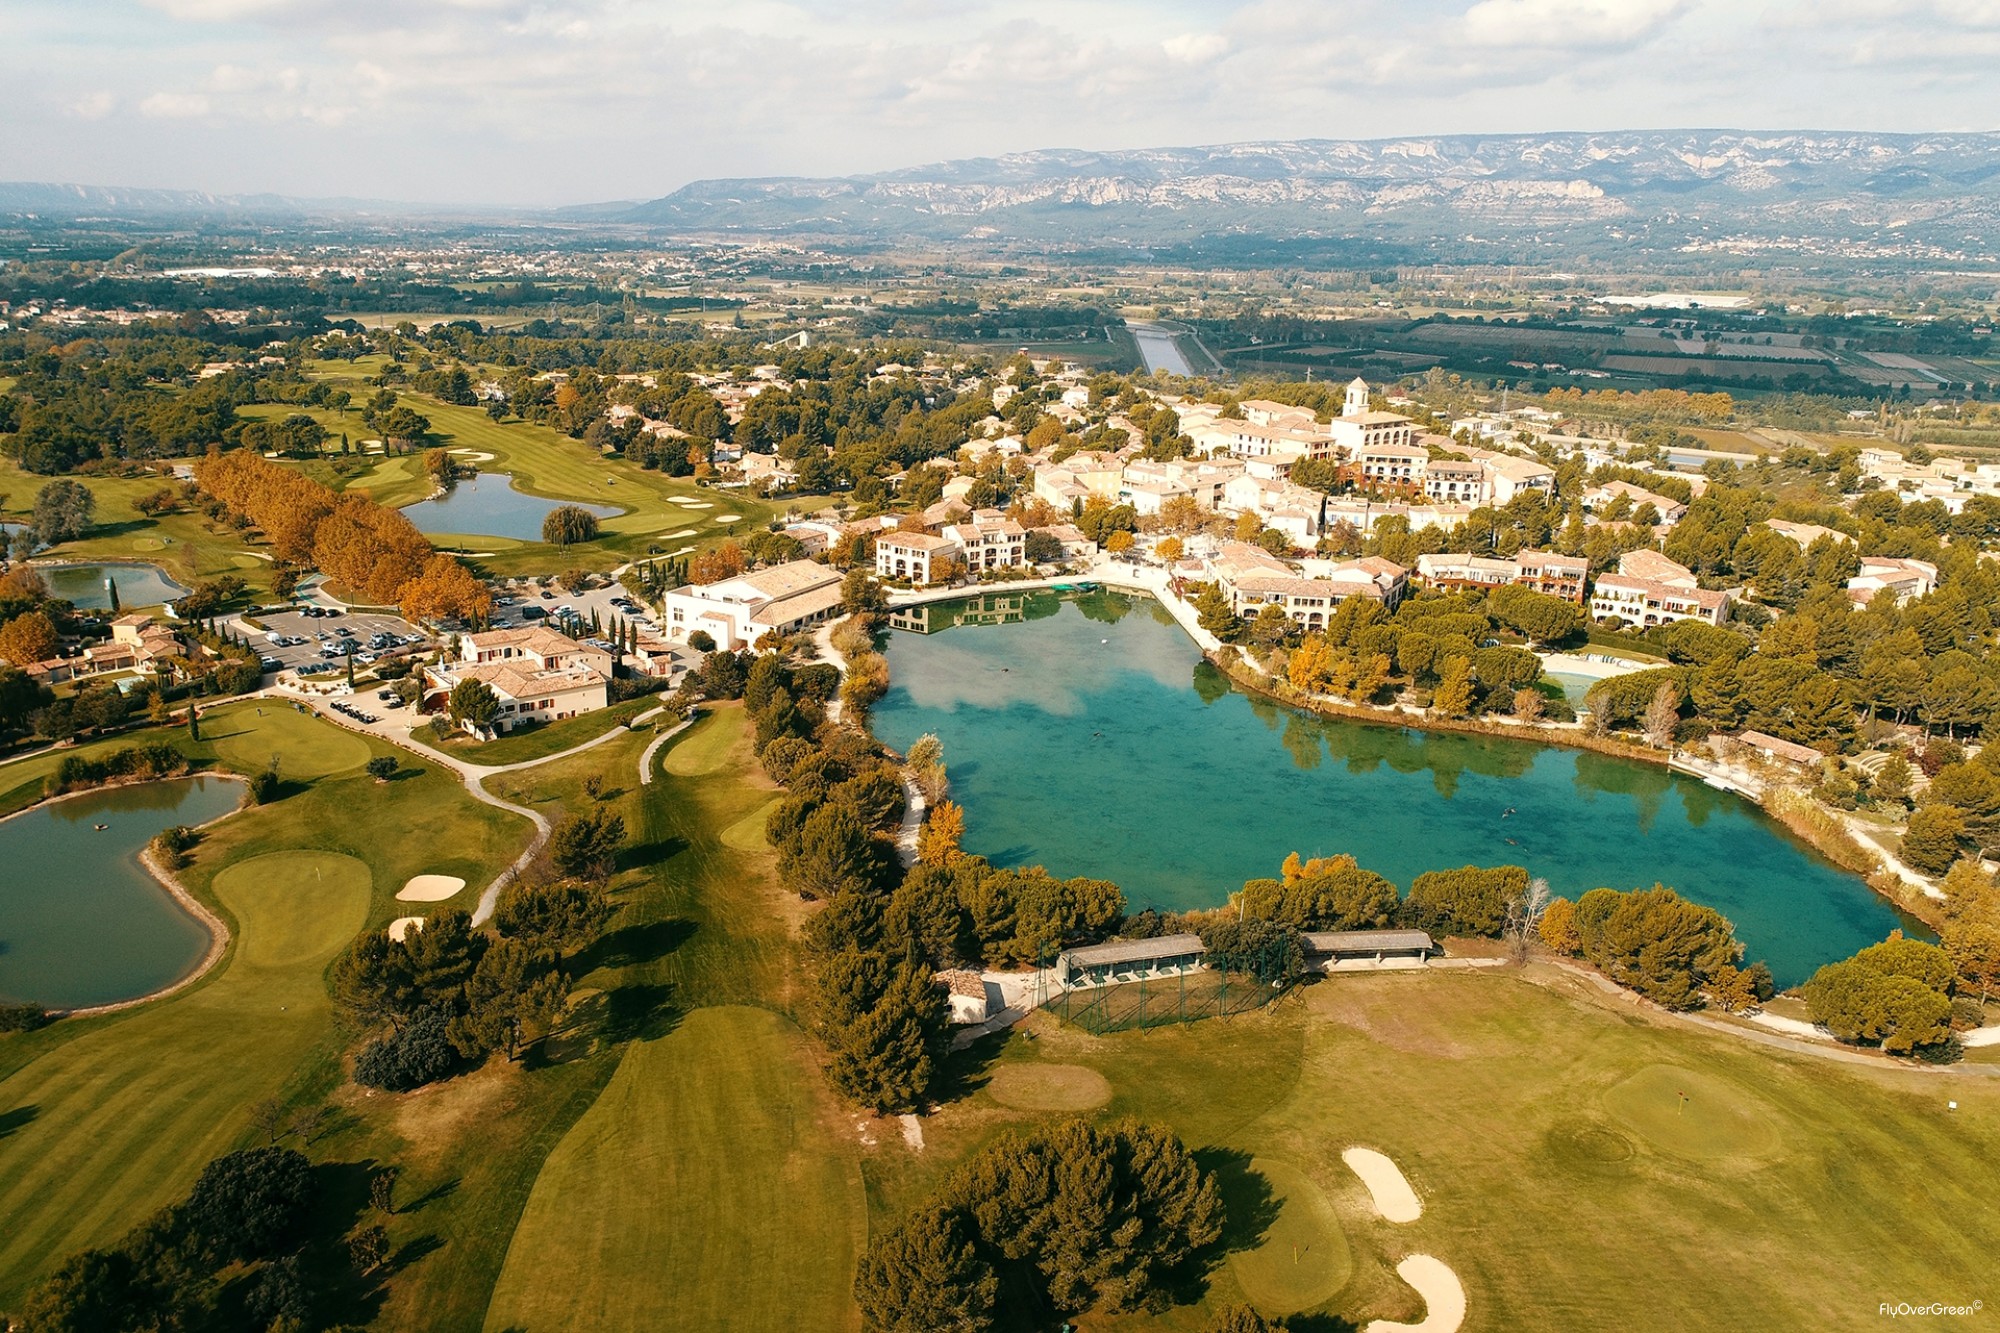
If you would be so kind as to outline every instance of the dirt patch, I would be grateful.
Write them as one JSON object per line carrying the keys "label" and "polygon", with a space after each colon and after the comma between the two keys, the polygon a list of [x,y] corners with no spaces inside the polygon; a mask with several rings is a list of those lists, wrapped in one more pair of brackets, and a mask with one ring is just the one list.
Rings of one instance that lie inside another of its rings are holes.
{"label": "dirt patch", "polygon": [[1315,1014],[1352,1029],[1380,1045],[1396,1051],[1452,1060],[1464,1059],[1475,1053],[1475,1048],[1444,1028],[1424,1006],[1411,1004],[1407,983],[1397,986],[1393,979],[1354,976],[1330,978],[1311,987],[1307,992],[1309,1006]]}
{"label": "dirt patch", "polygon": [[1042,1063],[1010,1063],[995,1068],[987,1087],[988,1093],[1002,1105],[1021,1110],[1078,1111],[1102,1106],[1110,1100],[1112,1090],[1107,1080],[1095,1070],[1079,1065]]}
{"label": "dirt patch", "polygon": [[[393,1120],[395,1130],[410,1143],[409,1166],[434,1165],[451,1161],[462,1138],[478,1133],[481,1126],[504,1115],[514,1103],[521,1066],[512,1062],[497,1060],[466,1075],[397,1096]],[[389,1094],[374,1093],[379,1098]]]}

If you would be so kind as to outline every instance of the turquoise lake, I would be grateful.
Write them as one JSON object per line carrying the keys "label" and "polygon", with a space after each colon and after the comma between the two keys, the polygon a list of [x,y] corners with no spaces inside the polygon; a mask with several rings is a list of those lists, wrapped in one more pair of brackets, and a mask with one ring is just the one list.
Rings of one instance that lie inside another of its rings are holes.
{"label": "turquoise lake", "polygon": [[1651,765],[1560,747],[1317,718],[1234,690],[1153,600],[1101,592],[1065,598],[1051,593],[1001,594],[896,615],[888,645],[893,687],[872,715],[876,733],[901,750],[926,731],[941,737],[954,796],[966,809],[965,848],[1002,865],[1041,864],[1060,876],[1090,875],[1119,882],[1132,909],[1217,906],[1248,878],[1276,875],[1285,856],[1347,854],[1404,888],[1422,871],[1466,865],[1522,864],[1570,899],[1594,887],[1637,888],[1660,882],[1729,916],[1751,959],[1764,959],[1782,987],[1898,928],[1921,931],[1855,877],[1834,867],[1742,799]]}
{"label": "turquoise lake", "polygon": [[401,510],[421,532],[468,535],[488,535],[540,542],[543,520],[548,513],[565,504],[576,504],[603,519],[623,512],[615,507],[544,498],[516,490],[509,474],[483,473],[461,481],[444,496],[408,505]]}
{"label": "turquoise lake", "polygon": [[237,807],[244,784],[234,779],[186,778],[107,789],[54,802],[0,822],[0,941],[0,997],[63,1009],[110,1003],[151,993],[181,978],[201,960],[209,944],[209,933],[139,864],[138,855],[156,833],[175,824],[200,825]]}

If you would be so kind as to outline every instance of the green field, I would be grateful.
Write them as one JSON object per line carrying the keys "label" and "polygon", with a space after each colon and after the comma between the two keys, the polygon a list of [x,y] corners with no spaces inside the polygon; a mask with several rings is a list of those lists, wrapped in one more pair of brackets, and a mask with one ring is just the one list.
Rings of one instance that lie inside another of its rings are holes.
{"label": "green field", "polygon": [[491,741],[481,742],[459,734],[446,739],[438,748],[458,759],[479,765],[508,765],[546,758],[594,739],[624,725],[638,715],[659,706],[658,700],[649,697],[630,700],[605,709],[554,722],[515,730]]}
{"label": "green field", "polygon": [[378,784],[358,767],[383,747],[281,708],[246,703],[219,708],[205,720],[205,744],[227,751],[232,766],[255,772],[277,753],[295,785],[279,802],[241,812],[209,829],[182,880],[231,923],[233,943],[217,969],[197,985],[167,1000],[98,1018],[65,1021],[28,1036],[0,1040],[0,1109],[10,1125],[0,1147],[0,1307],[11,1306],[42,1271],[78,1247],[111,1241],[186,1189],[211,1156],[250,1143],[252,1109],[272,1096],[294,1105],[316,1103],[335,1079],[337,1044],[322,974],[331,957],[361,928],[394,915],[393,894],[410,875],[432,870],[471,875],[491,873],[515,854],[527,835],[526,821],[472,801],[454,777],[409,760],[399,780]]}

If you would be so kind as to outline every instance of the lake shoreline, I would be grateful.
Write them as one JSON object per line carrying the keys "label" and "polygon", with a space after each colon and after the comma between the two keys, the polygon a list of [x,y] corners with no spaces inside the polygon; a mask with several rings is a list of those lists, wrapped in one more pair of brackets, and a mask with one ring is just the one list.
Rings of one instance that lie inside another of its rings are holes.
{"label": "lake shoreline", "polygon": [[[204,929],[209,941],[203,953],[181,976],[140,996],[102,1004],[70,1008],[48,1008],[51,1017],[74,1019],[113,1013],[164,998],[189,987],[207,975],[225,953],[233,936],[224,920],[189,891],[175,873],[158,864],[149,845],[138,852],[139,863],[177,906]],[[0,818],[0,823],[41,811],[64,801],[106,791],[164,782],[211,778],[240,784],[247,798],[248,781],[238,774],[222,770],[206,769],[170,777],[111,782],[49,797]],[[240,802],[236,807],[190,828],[205,830],[241,813],[248,806]]]}

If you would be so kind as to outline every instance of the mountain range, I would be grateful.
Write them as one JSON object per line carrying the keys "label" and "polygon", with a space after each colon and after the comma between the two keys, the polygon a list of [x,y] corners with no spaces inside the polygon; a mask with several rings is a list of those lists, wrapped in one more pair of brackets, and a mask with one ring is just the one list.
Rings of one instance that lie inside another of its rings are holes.
{"label": "mountain range", "polygon": [[1802,255],[1897,256],[1920,261],[1991,259],[2000,242],[2000,133],[1888,134],[1840,131],[1677,130],[1274,141],[1125,151],[1048,150],[946,162],[866,175],[701,180],[652,201],[602,203],[555,210],[440,208],[372,201],[0,182],[0,211],[54,218],[420,219],[619,228],[673,235],[753,234],[872,241],[970,242],[1006,246],[1201,249],[1215,259],[1230,251],[1279,257],[1320,248],[1433,253],[1500,240],[1517,253],[1525,240],[1666,252],[1792,250]]}
{"label": "mountain range", "polygon": [[1462,234],[1468,229],[1661,229],[1657,244],[1672,245],[1719,231],[1808,237],[1855,236],[1890,228],[1922,237],[1921,244],[1992,249],[2000,203],[2000,134],[1687,130],[1253,142],[1206,147],[1097,152],[1052,150],[956,161],[857,177],[703,180],[612,217],[678,231],[822,232],[940,239],[1178,239],[1221,235]]}

